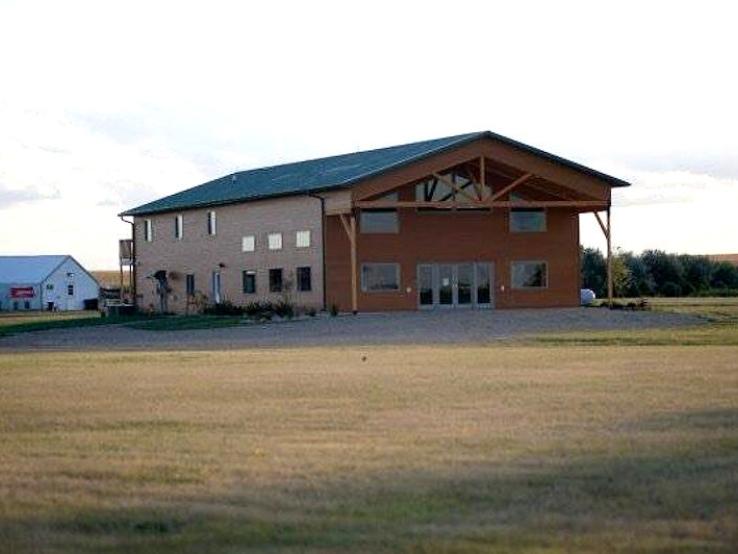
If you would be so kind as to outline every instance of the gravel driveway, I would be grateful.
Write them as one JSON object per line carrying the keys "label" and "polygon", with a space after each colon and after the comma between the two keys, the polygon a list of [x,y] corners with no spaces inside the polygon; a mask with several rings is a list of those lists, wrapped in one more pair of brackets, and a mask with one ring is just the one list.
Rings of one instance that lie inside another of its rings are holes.
{"label": "gravel driveway", "polygon": [[469,310],[360,314],[356,316],[324,317],[299,321],[249,325],[215,329],[176,331],[152,331],[131,329],[120,325],[38,331],[0,338],[0,352],[18,350],[109,350],[171,349],[176,350],[223,349],[258,346],[264,347],[335,345],[484,343],[505,338],[555,331],[638,329],[692,325],[701,322],[699,318],[687,315],[657,312],[627,312],[588,308],[568,308],[564,309],[507,310]]}

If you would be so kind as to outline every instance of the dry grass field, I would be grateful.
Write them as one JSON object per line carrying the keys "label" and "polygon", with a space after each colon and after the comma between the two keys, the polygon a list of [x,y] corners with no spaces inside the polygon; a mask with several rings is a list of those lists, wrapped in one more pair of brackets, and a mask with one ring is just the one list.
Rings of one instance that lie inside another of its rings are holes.
{"label": "dry grass field", "polygon": [[[97,280],[102,287],[109,288],[117,288],[121,286],[120,274],[119,270],[94,270],[90,272]],[[130,276],[127,270],[123,272],[123,286],[127,288],[130,284]]]}
{"label": "dry grass field", "polygon": [[547,336],[489,346],[254,349],[228,352],[17,353],[0,355],[0,552],[101,553],[372,552],[456,553],[516,552],[735,552],[738,547],[738,325],[729,316],[698,329],[628,332]]}

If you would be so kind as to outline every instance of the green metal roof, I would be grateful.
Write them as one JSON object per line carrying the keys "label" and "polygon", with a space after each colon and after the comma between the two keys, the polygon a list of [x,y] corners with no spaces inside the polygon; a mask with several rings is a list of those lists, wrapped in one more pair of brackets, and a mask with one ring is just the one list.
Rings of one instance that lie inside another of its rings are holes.
{"label": "green metal roof", "polygon": [[346,187],[368,178],[485,137],[503,142],[600,179],[612,186],[629,186],[629,183],[489,131],[483,131],[372,150],[237,172],[134,208],[119,215],[134,216],[241,202],[270,197],[317,192]]}

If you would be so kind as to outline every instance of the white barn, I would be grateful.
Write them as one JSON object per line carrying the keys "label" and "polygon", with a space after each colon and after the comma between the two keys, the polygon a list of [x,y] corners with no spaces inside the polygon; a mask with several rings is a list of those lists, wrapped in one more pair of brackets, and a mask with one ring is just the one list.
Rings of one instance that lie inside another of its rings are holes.
{"label": "white barn", "polygon": [[40,255],[38,256],[0,256],[0,310],[6,311],[27,310],[84,310],[84,301],[99,298],[99,282],[70,255]]}

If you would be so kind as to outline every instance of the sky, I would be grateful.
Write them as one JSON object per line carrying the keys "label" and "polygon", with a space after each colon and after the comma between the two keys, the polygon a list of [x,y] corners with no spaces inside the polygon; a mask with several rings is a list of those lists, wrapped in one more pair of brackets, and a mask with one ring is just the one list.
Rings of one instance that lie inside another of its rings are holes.
{"label": "sky", "polygon": [[[116,217],[123,210],[238,170],[488,129],[630,181],[633,187],[613,190],[613,243],[632,252],[652,248],[691,253],[738,252],[738,35],[736,2],[471,1],[273,2],[140,2],[0,1],[0,254],[71,253],[91,270],[117,267],[117,239],[130,236],[130,227]],[[604,239],[591,213],[581,216],[582,244],[604,248]]]}

